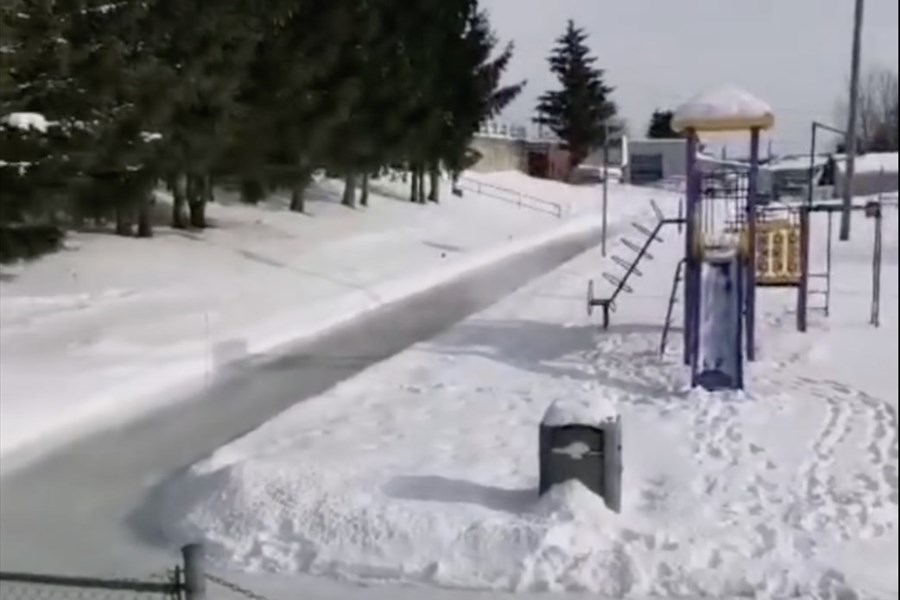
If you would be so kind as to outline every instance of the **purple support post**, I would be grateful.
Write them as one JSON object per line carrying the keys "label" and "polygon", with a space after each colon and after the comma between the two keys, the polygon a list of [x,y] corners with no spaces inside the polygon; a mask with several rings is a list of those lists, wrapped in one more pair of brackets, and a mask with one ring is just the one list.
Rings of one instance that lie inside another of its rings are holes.
{"label": "purple support post", "polygon": [[810,220],[810,212],[811,202],[806,205],[800,208],[800,265],[799,263],[800,275],[797,296],[797,330],[800,332],[807,332],[807,324],[809,273]]}
{"label": "purple support post", "polygon": [[699,306],[697,298],[699,289],[698,264],[693,249],[696,234],[698,194],[699,185],[696,160],[697,148],[697,141],[696,132],[692,129],[687,131],[686,154],[685,219],[685,248],[684,252],[685,264],[684,293],[684,337],[684,364],[689,365],[693,364],[694,339],[696,335],[695,305]]}
{"label": "purple support post", "polygon": [[755,347],[756,270],[756,249],[758,190],[759,154],[760,132],[759,128],[752,128],[751,133],[750,164],[747,197],[747,262],[748,266],[746,274],[747,283],[746,294],[745,320],[746,328],[746,356],[748,361],[754,361],[756,356]]}

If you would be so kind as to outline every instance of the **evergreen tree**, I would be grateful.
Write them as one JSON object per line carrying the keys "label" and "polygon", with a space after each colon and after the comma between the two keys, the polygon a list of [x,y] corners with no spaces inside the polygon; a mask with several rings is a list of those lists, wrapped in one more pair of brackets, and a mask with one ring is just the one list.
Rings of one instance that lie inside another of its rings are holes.
{"label": "evergreen tree", "polygon": [[617,112],[617,107],[610,98],[613,88],[604,83],[604,70],[594,67],[597,59],[590,55],[590,50],[586,44],[587,34],[570,20],[564,34],[557,39],[556,45],[548,60],[551,71],[558,79],[562,89],[547,91],[539,99],[535,122],[547,126],[567,144],[572,157],[573,165],[578,165],[586,158],[593,148],[603,143],[610,120]]}
{"label": "evergreen tree", "polygon": [[652,115],[646,131],[646,137],[650,139],[668,139],[679,138],[682,136],[672,128],[672,120],[675,112],[668,110],[655,110]]}
{"label": "evergreen tree", "polygon": [[[508,43],[498,55],[494,55],[498,40],[492,30],[486,13],[478,9],[477,2],[462,1],[453,5],[443,4],[444,13],[434,7],[430,12],[439,16],[441,25],[435,29],[441,34],[431,33],[427,42],[435,56],[423,62],[421,68],[430,74],[417,80],[428,82],[420,99],[427,109],[419,112],[420,123],[416,130],[424,135],[417,136],[413,163],[412,198],[420,203],[426,200],[424,176],[428,174],[429,182],[427,200],[438,203],[439,175],[443,166],[454,176],[466,167],[470,143],[482,123],[498,113],[521,92],[524,82],[501,86],[501,78],[512,56],[513,46]],[[434,70],[432,64],[440,64],[442,69]]]}
{"label": "evergreen tree", "polygon": [[153,188],[159,175],[157,149],[161,135],[156,131],[165,119],[170,104],[166,95],[159,92],[168,84],[153,41],[145,38],[153,16],[144,2],[123,2],[110,4],[102,0],[87,0],[73,16],[68,43],[73,50],[73,74],[93,117],[91,123],[80,126],[89,135],[90,147],[83,152],[81,163],[86,181],[77,192],[102,217],[107,210],[114,214],[117,234],[147,237],[152,236],[151,209]]}
{"label": "evergreen tree", "polygon": [[[71,23],[72,8],[66,3],[47,0],[18,0],[0,6],[0,77],[2,84],[0,91],[0,225],[1,260],[32,256],[54,248],[61,240],[61,224],[58,218],[66,211],[67,189],[76,170],[69,155],[75,148],[66,120],[78,89],[71,75],[66,37]],[[34,113],[34,118],[23,117],[22,113]]]}
{"label": "evergreen tree", "polygon": [[403,32],[391,32],[390,24],[396,23],[398,10],[385,0],[344,0],[333,3],[337,7],[332,33],[339,48],[335,60],[334,68],[321,83],[323,94],[334,110],[330,124],[330,134],[321,147],[322,157],[327,167],[342,175],[345,185],[342,203],[349,207],[356,207],[358,189],[368,173],[380,165],[390,149],[382,146],[387,136],[385,130],[390,117],[390,103],[398,98],[383,77],[384,72],[389,69],[396,38],[392,41],[390,33],[399,34]]}
{"label": "evergreen tree", "polygon": [[303,212],[305,208],[303,193],[321,157],[324,140],[331,136],[334,107],[327,102],[321,91],[323,81],[335,68],[337,46],[330,39],[335,4],[278,0],[268,3],[266,14],[261,17],[262,35],[240,89],[238,99],[241,110],[236,117],[227,152],[219,166],[224,172],[236,173],[241,180],[244,200],[257,203],[269,191],[281,188],[291,191],[291,211]]}
{"label": "evergreen tree", "polygon": [[454,119],[448,119],[441,138],[445,141],[444,160],[451,172],[457,174],[466,167],[470,142],[482,124],[497,115],[520,94],[526,82],[522,81],[507,85],[501,85],[501,79],[513,55],[514,46],[511,42],[505,45],[502,51],[494,57],[498,40],[491,28],[487,13],[474,7],[467,20],[466,33],[463,39],[464,51],[453,52],[460,60],[459,86],[455,86],[455,106]]}
{"label": "evergreen tree", "polygon": [[503,75],[512,59],[514,47],[512,42],[507,43],[499,54],[493,55],[499,40],[491,28],[487,13],[476,9],[470,16],[465,41],[468,52],[461,54],[467,61],[462,79],[469,82],[470,88],[463,87],[462,115],[453,124],[453,130],[444,133],[451,144],[449,155],[446,159],[453,173],[458,173],[465,167],[469,144],[484,122],[500,114],[523,91],[526,81],[521,81],[507,85],[500,85]]}
{"label": "evergreen tree", "polygon": [[47,128],[22,128],[7,119],[0,129],[0,233],[37,224],[58,231],[85,218],[102,224],[113,220],[120,235],[151,236],[152,191],[160,178],[173,190],[172,225],[205,227],[205,206],[212,196],[213,177],[234,177],[242,181],[249,199],[260,199],[273,189],[290,189],[292,210],[303,211],[303,191],[314,169],[324,167],[346,179],[345,204],[367,203],[368,175],[390,164],[406,164],[412,172],[411,195],[415,202],[438,201],[440,170],[460,171],[471,157],[469,145],[480,124],[501,110],[520,92],[523,84],[501,85],[501,79],[513,53],[512,44],[501,48],[476,0],[413,0],[401,11],[389,0],[218,0],[214,11],[202,0],[153,0],[149,2],[94,0],[5,0],[0,7],[0,117],[25,110],[46,116]]}
{"label": "evergreen tree", "polygon": [[256,3],[243,0],[219,0],[214,11],[202,0],[156,0],[152,5],[152,19],[147,37],[157,41],[159,59],[166,71],[160,78],[171,83],[160,91],[170,102],[169,116],[159,128],[162,136],[158,146],[161,166],[174,197],[172,226],[202,228],[206,227],[206,203],[212,199],[212,171],[223,156],[241,110],[238,100],[241,85],[246,80],[248,69],[264,31],[259,17],[268,9],[266,3]]}

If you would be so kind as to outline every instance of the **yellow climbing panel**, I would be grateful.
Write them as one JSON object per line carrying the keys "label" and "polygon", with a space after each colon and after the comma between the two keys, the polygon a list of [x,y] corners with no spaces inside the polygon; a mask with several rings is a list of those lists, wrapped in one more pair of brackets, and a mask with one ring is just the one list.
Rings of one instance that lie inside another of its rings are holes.
{"label": "yellow climbing panel", "polygon": [[798,286],[801,278],[800,243],[800,229],[798,224],[788,219],[778,219],[758,223],[756,239],[756,285],[761,286]]}

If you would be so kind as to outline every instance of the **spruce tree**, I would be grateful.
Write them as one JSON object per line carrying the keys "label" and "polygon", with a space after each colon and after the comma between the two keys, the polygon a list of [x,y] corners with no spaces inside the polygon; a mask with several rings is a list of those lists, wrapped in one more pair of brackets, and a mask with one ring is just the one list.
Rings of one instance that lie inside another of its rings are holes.
{"label": "spruce tree", "polygon": [[452,118],[445,121],[441,136],[443,143],[442,158],[452,175],[456,175],[468,166],[469,145],[483,122],[497,115],[520,94],[525,85],[524,81],[504,85],[500,83],[513,55],[514,47],[512,43],[506,44],[498,55],[494,55],[499,40],[491,28],[487,13],[474,6],[468,15],[460,49],[454,50],[451,56],[456,56],[455,66],[458,83],[449,90],[452,95],[450,111]]}
{"label": "spruce tree", "polygon": [[72,50],[72,70],[94,119],[80,127],[89,135],[91,145],[82,155],[81,165],[84,171],[85,184],[78,193],[102,212],[106,210],[113,212],[117,234],[145,237],[152,235],[151,213],[153,188],[159,174],[157,164],[160,135],[157,129],[162,124],[170,104],[161,84],[166,84],[153,40],[145,39],[152,16],[145,2],[106,3],[102,0],[88,0],[73,15],[68,43]]}
{"label": "spruce tree", "polygon": [[273,189],[286,189],[291,193],[290,210],[297,212],[305,212],[304,191],[320,158],[323,141],[331,135],[331,116],[335,108],[326,102],[320,92],[321,82],[334,69],[336,50],[330,39],[334,5],[278,0],[267,4],[266,14],[260,16],[262,35],[239,91],[238,104],[241,108],[234,121],[227,152],[219,167],[225,171],[235,173],[241,179],[245,202],[257,202]]}
{"label": "spruce tree", "polygon": [[646,137],[650,139],[672,139],[682,137],[672,127],[672,121],[674,114],[672,110],[655,110],[652,115],[646,131]]}
{"label": "spruce tree", "polygon": [[[0,56],[0,118],[0,241],[2,260],[32,256],[54,248],[61,239],[61,218],[67,209],[69,187],[77,170],[71,156],[77,148],[70,130],[72,111],[82,103],[77,102],[78,87],[71,74],[67,35],[71,25],[72,8],[66,3],[47,0],[19,0],[0,6],[0,42],[3,50]],[[44,119],[30,120],[11,116],[22,112],[39,114]]]}
{"label": "spruce tree", "polygon": [[611,120],[617,113],[617,107],[610,98],[613,88],[604,83],[604,70],[593,66],[597,61],[586,44],[587,36],[583,29],[576,27],[573,21],[569,20],[565,32],[556,40],[556,45],[548,59],[551,71],[559,81],[560,89],[547,91],[538,98],[536,123],[547,126],[566,143],[571,154],[573,166],[580,164],[589,154],[591,150],[604,142],[608,126],[612,126]]}
{"label": "spruce tree", "polygon": [[152,4],[152,21],[147,38],[157,40],[159,60],[167,69],[163,78],[171,83],[162,91],[170,101],[170,113],[159,129],[162,137],[159,143],[161,165],[174,198],[173,226],[206,227],[206,204],[212,197],[212,172],[226,150],[241,109],[238,99],[241,85],[245,80],[258,43],[264,31],[260,24],[260,14],[265,12],[267,5],[236,0],[220,0],[213,11],[203,0],[155,0]]}

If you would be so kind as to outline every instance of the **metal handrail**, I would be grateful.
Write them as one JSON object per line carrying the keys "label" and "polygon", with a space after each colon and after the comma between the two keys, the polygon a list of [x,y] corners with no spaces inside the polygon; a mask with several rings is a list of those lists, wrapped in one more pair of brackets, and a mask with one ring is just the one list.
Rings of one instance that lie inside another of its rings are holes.
{"label": "metal handrail", "polygon": [[[460,177],[456,185],[462,189],[466,188],[476,193],[513,204],[539,212],[550,214],[558,218],[562,218],[563,212],[561,204],[525,194],[512,189],[466,177]],[[490,191],[502,192],[513,196],[513,198],[504,197]]]}

